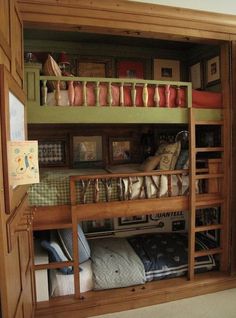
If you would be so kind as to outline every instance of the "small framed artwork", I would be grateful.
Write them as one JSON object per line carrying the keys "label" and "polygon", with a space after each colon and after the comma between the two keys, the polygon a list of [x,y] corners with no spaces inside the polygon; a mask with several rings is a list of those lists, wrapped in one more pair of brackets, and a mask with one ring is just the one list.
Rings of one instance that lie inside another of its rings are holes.
{"label": "small framed artwork", "polygon": [[118,225],[120,226],[124,226],[137,224],[138,226],[138,224],[147,223],[148,221],[147,215],[140,215],[136,216],[122,217],[118,218]]}
{"label": "small framed artwork", "polygon": [[66,140],[57,140],[53,139],[51,140],[39,140],[38,143],[38,154],[39,164],[41,167],[52,166],[64,166],[66,163]]}
{"label": "small framed artwork", "polygon": [[206,85],[210,85],[209,86],[216,84],[220,81],[220,61],[219,56],[216,56],[206,61]]}
{"label": "small framed artwork", "polygon": [[77,62],[77,75],[81,77],[112,77],[112,63],[110,59],[102,58],[91,58],[87,57],[89,58],[79,58]]}
{"label": "small framed artwork", "polygon": [[154,81],[155,80],[174,81],[179,81],[180,79],[180,63],[178,60],[158,59],[154,59],[153,72]]}
{"label": "small framed artwork", "polygon": [[195,89],[202,89],[203,87],[202,65],[201,62],[198,62],[198,63],[191,65],[189,69],[189,76],[190,80],[192,83],[192,88]]}
{"label": "small framed artwork", "polygon": [[102,136],[73,136],[73,162],[74,164],[84,162],[92,162],[101,161],[102,159]]}
{"label": "small framed artwork", "polygon": [[110,151],[110,162],[113,163],[120,163],[127,162],[131,161],[131,150],[132,144],[130,139],[126,138],[110,138],[109,143],[111,144],[109,145]]}
{"label": "small framed artwork", "polygon": [[121,61],[117,61],[117,77],[120,78],[132,78],[143,79],[144,77],[144,63],[143,61],[123,60],[119,60]]}

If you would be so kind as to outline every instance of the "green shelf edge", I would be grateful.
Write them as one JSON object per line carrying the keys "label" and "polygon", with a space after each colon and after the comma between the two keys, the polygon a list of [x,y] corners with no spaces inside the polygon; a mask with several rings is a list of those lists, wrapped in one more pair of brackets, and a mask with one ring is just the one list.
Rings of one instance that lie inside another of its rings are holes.
{"label": "green shelf edge", "polygon": [[[37,106],[29,105],[27,108],[27,122],[30,124],[40,124],[77,123],[99,123],[103,124],[108,123],[112,123],[117,124],[122,123],[133,124],[138,123],[143,124],[148,123],[152,124],[159,123],[167,123],[171,124],[178,123],[188,123],[188,114],[189,112],[187,108],[161,108],[139,107],[103,107],[89,106],[85,107],[57,106]],[[195,109],[195,119],[198,121],[208,120],[217,121],[222,119],[222,109]]]}

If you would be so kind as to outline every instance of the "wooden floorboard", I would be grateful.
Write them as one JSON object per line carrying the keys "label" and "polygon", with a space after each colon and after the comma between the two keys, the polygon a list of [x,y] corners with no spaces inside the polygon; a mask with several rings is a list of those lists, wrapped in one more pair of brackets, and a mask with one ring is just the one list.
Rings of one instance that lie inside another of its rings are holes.
{"label": "wooden floorboard", "polygon": [[37,304],[36,317],[59,318],[72,318],[79,317],[83,318],[112,312],[116,312],[163,303],[166,302],[199,295],[220,291],[222,290],[236,287],[236,276],[231,276],[218,272],[209,272],[211,273],[198,274],[193,281],[188,281],[186,277],[158,281],[132,287],[101,291],[95,291],[83,293],[83,299],[75,299],[73,296],[59,297],[52,299],[48,302],[42,302]]}

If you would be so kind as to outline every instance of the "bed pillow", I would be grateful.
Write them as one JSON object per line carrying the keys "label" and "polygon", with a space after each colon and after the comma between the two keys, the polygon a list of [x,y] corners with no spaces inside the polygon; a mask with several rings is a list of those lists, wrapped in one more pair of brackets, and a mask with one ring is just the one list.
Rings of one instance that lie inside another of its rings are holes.
{"label": "bed pillow", "polygon": [[[65,255],[59,244],[55,242],[50,242],[46,240],[44,240],[41,242],[41,246],[48,252],[50,262],[59,262],[68,261],[68,259]],[[69,267],[65,267],[58,269],[64,274],[72,274],[73,272],[72,266],[67,266]]]}
{"label": "bed pillow", "polygon": [[161,144],[155,154],[155,156],[159,156],[160,154],[161,158],[159,168],[161,170],[171,170],[175,169],[175,167],[178,157],[180,153],[181,147],[181,143],[179,140],[178,142],[169,144],[165,143]]}
{"label": "bed pillow", "polygon": [[218,92],[202,91],[194,90],[193,88],[192,93],[192,99],[193,107],[200,108],[221,108],[222,106],[222,94]]}
{"label": "bed pillow", "polygon": [[[60,68],[57,63],[52,57],[51,55],[48,55],[48,57],[44,64],[43,69],[43,74],[46,76],[62,76]],[[56,88],[56,82],[52,81],[49,81],[48,84],[50,88],[52,90]]]}
{"label": "bed pillow", "polygon": [[184,169],[184,166],[185,168],[187,161],[188,163],[189,155],[189,151],[186,149],[185,149],[181,150],[181,151],[177,161],[175,168],[176,170],[183,169]]}
{"label": "bed pillow", "polygon": [[[79,253],[79,259],[80,263],[82,263],[86,261],[90,258],[90,254],[91,254],[89,245],[86,238],[80,225],[78,225],[78,233]],[[70,259],[73,259],[73,253],[72,234],[72,230],[70,229],[62,229],[58,230],[59,237],[61,242],[66,249],[70,257]]]}
{"label": "bed pillow", "polygon": [[147,158],[140,166],[140,170],[143,171],[148,172],[153,170],[157,167],[160,162],[161,158],[161,156],[151,156]]}

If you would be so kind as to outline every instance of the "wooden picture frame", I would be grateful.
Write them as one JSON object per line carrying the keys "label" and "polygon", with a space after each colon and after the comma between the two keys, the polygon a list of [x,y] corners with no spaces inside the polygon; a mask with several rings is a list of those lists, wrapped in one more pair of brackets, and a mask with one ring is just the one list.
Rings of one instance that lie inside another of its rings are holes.
{"label": "wooden picture frame", "polygon": [[9,214],[15,210],[15,209],[21,201],[27,191],[28,185],[14,186],[10,184],[9,171],[9,164],[10,160],[8,150],[8,143],[12,141],[23,141],[27,139],[26,128],[26,112],[25,107],[26,99],[25,95],[14,80],[11,75],[5,67],[2,64],[0,67],[0,92],[1,90],[0,99],[1,121],[2,149],[2,152],[6,154],[3,157],[3,180],[4,188],[5,210],[6,213]]}
{"label": "wooden picture frame", "polygon": [[73,149],[73,166],[85,162],[95,162],[102,161],[103,157],[102,142],[102,136],[74,136],[72,137]]}
{"label": "wooden picture frame", "polygon": [[220,60],[219,56],[216,56],[211,58],[206,61],[206,86],[211,86],[219,83],[220,81]]}
{"label": "wooden picture frame", "polygon": [[129,138],[110,138],[109,141],[109,147],[110,159],[110,163],[126,163],[131,161],[132,155],[132,140]]}
{"label": "wooden picture frame", "polygon": [[38,149],[39,163],[40,167],[61,166],[66,166],[67,164],[68,159],[66,154],[68,153],[66,145],[66,139],[51,138],[49,139],[38,140]]}
{"label": "wooden picture frame", "polygon": [[99,58],[91,57],[82,57],[77,60],[77,76],[82,77],[103,77],[101,78],[109,77],[113,77],[112,67],[112,63],[111,59],[107,58],[103,58],[97,57]]}
{"label": "wooden picture frame", "polygon": [[154,80],[173,81],[180,81],[180,61],[176,60],[162,59],[154,59],[153,66],[153,76]]}
{"label": "wooden picture frame", "polygon": [[189,67],[189,79],[191,83],[192,81],[192,88],[195,89],[203,89],[203,69],[202,64],[201,62],[197,62]]}
{"label": "wooden picture frame", "polygon": [[128,78],[132,79],[133,78],[144,79],[145,75],[145,68],[144,61],[140,60],[117,60],[116,65],[117,73],[117,77],[120,78]]}

